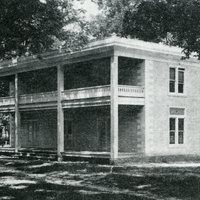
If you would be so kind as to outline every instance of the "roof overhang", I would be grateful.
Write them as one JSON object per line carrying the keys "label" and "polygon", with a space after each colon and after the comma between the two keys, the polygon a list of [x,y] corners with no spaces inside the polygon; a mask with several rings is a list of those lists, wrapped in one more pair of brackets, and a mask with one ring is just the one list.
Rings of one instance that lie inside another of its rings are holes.
{"label": "roof overhang", "polygon": [[64,65],[81,62],[113,56],[114,55],[132,58],[141,59],[146,59],[159,61],[172,63],[176,63],[190,65],[198,65],[199,67],[200,62],[196,58],[192,58],[188,60],[181,60],[182,55],[182,49],[175,47],[170,47],[166,45],[147,42],[142,41],[133,39],[128,39],[116,37],[112,37],[110,38],[88,44],[86,48],[85,48],[80,51],[71,53],[55,52],[41,54],[37,56],[28,57],[22,60],[21,57],[18,62],[14,64],[10,61],[7,61],[0,63],[0,76],[5,76],[23,72],[28,71],[45,68],[52,67],[60,65]]}

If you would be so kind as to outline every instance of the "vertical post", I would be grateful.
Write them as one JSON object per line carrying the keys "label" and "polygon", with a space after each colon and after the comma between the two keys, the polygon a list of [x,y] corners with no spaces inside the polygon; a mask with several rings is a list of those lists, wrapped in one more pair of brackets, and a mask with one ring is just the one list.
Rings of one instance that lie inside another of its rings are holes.
{"label": "vertical post", "polygon": [[15,74],[15,152],[17,153],[19,149],[19,137],[20,123],[20,119],[19,104],[19,85],[18,74]]}
{"label": "vertical post", "polygon": [[57,100],[57,152],[58,160],[61,160],[62,158],[61,152],[64,152],[64,112],[62,106],[62,92],[64,89],[64,70],[63,66],[60,66],[60,64],[57,68],[57,93],[58,91]]}
{"label": "vertical post", "polygon": [[114,162],[118,157],[118,56],[112,56],[111,59],[111,85],[111,124],[111,145],[111,162]]}
{"label": "vertical post", "polygon": [[14,123],[13,124],[14,121],[13,114],[11,113],[9,113],[9,133],[10,139],[9,137],[10,141],[10,144],[9,144],[12,148],[14,144],[13,140],[14,138],[14,125],[13,127]]}

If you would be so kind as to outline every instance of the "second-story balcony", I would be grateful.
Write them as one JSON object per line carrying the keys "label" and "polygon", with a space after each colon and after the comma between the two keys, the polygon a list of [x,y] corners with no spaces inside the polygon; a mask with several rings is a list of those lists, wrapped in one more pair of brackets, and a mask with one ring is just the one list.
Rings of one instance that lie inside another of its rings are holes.
{"label": "second-story balcony", "polygon": [[66,101],[67,100],[72,100],[83,99],[94,98],[105,97],[109,97],[110,95],[110,86],[108,85],[104,85],[106,86],[100,86],[92,87],[82,88],[67,90],[63,91],[62,95],[62,99]]}
{"label": "second-story balcony", "polygon": [[[110,100],[111,92],[110,85],[103,85],[105,86],[100,86],[81,88],[76,89],[64,90],[62,93],[62,98],[61,98],[63,103],[71,102],[70,104],[74,102],[77,104],[80,102],[84,103],[84,101],[90,101],[90,103],[98,99],[98,101],[104,101],[109,102]],[[26,109],[31,108],[42,108],[46,107],[50,108],[52,107],[56,107],[57,103],[57,93],[58,92],[55,91],[51,92],[46,92],[42,93],[28,94],[20,95],[19,98],[19,105],[21,109],[26,108]],[[144,105],[144,87],[139,86],[119,85],[118,86],[118,100],[119,104],[136,105]],[[0,108],[12,106],[14,106],[14,97],[4,97],[0,98]]]}
{"label": "second-story balcony", "polygon": [[[105,97],[109,97],[110,95],[110,85],[106,85],[104,86],[100,86],[83,88],[68,90],[63,91],[63,100],[70,100],[79,99],[92,98]],[[118,96],[121,97],[130,97],[143,98],[144,96],[144,88],[139,86],[133,86],[123,85],[119,85],[118,88]]]}

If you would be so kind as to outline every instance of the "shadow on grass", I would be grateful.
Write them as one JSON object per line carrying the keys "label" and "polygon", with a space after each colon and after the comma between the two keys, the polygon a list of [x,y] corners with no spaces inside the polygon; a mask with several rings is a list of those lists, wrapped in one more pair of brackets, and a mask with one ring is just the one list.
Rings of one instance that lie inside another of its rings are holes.
{"label": "shadow on grass", "polygon": [[[13,168],[13,171],[0,172],[0,178],[8,177],[15,178],[18,180],[25,180],[21,183],[15,182],[15,184],[10,183],[6,185],[2,184],[0,187],[0,199],[7,197],[11,199],[28,200],[50,200],[52,199],[63,200],[67,199],[72,200],[123,200],[139,200],[162,199],[185,199],[200,200],[200,167],[196,168],[141,168],[133,167],[129,169],[125,167],[123,172],[115,168],[114,173],[109,173],[110,168],[103,168],[97,173],[96,168],[94,166],[84,162],[76,163],[59,163],[36,161],[9,161],[3,165],[8,170]],[[42,174],[43,178],[30,176],[32,174]],[[31,180],[35,182],[33,183],[27,182]],[[80,184],[73,184],[80,181]],[[101,172],[106,169],[106,173]],[[16,168],[19,171],[15,171]]]}
{"label": "shadow on grass", "polygon": [[147,175],[139,177],[138,176],[134,176],[119,174],[110,174],[103,178],[98,180],[95,184],[99,185],[103,185],[106,187],[110,187],[113,185],[118,188],[122,190],[125,190],[134,191],[137,193],[144,192],[148,193],[149,192],[154,195],[158,197],[167,199],[171,198],[186,199],[194,199],[199,200],[200,198],[200,178],[199,176],[189,175],[180,176],[174,175],[164,175],[160,174],[154,175]]}
{"label": "shadow on grass", "polygon": [[61,200],[95,200],[114,200],[112,199],[119,200],[144,200],[153,199],[151,198],[146,198],[142,196],[136,196],[128,194],[119,194],[103,192],[102,191],[100,192],[96,190],[90,190],[89,191],[87,187],[78,187],[66,186],[55,184],[48,183],[44,182],[39,182],[41,183],[33,184],[24,184],[21,186],[26,186],[22,189],[16,189],[21,185],[17,185],[16,188],[10,187],[11,186],[6,186],[0,187],[0,198],[3,197],[10,197],[10,199],[23,200],[48,200],[52,199]]}

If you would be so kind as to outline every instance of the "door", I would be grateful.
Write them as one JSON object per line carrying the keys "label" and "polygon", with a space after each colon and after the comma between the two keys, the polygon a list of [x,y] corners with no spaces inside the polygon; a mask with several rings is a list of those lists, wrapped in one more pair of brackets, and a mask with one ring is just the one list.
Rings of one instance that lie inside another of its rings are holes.
{"label": "door", "polygon": [[110,139],[110,118],[106,117],[102,117],[104,118],[99,118],[97,123],[98,123],[98,150],[101,151],[109,151],[110,142],[109,137]]}
{"label": "door", "polygon": [[39,141],[38,134],[38,121],[34,120],[28,120],[30,121],[26,121],[26,126],[27,142],[27,146],[30,147],[37,147],[38,145],[38,139]]}
{"label": "door", "polygon": [[73,130],[73,124],[72,120],[65,119],[64,124],[64,146],[65,150],[73,150],[74,146]]}

